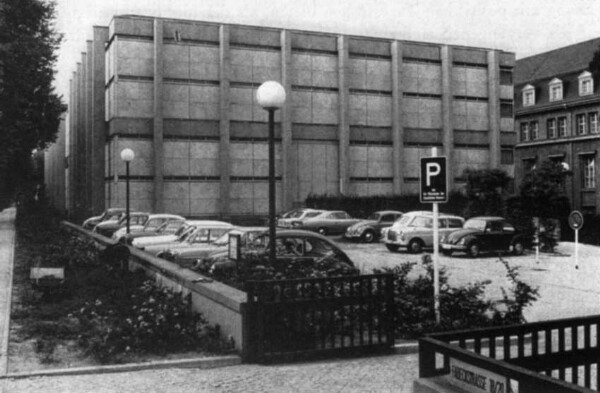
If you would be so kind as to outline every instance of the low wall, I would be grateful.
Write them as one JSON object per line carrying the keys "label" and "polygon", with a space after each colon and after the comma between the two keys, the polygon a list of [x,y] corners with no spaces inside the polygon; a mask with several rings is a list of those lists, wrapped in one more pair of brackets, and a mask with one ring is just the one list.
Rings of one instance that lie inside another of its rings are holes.
{"label": "low wall", "polygon": [[[153,278],[158,285],[169,287],[185,295],[191,294],[192,304],[193,309],[202,314],[211,325],[219,325],[223,337],[233,342],[236,348],[241,354],[243,347],[242,322],[242,311],[246,302],[246,293],[218,282],[212,281],[206,277],[170,262],[150,255],[133,247],[128,246],[130,251],[129,266],[130,270],[143,269],[149,277]],[[84,229],[69,222],[63,221],[62,225],[86,236],[94,240],[100,247],[104,247],[115,244],[115,241]]]}

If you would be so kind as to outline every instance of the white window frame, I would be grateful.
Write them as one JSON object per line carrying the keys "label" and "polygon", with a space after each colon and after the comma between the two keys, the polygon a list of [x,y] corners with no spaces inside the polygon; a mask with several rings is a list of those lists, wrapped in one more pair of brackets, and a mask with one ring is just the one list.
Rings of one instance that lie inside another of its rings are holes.
{"label": "white window frame", "polygon": [[587,134],[587,123],[586,114],[577,114],[576,117],[576,121],[577,135],[583,135]]}
{"label": "white window frame", "polygon": [[584,96],[593,94],[594,90],[594,86],[592,74],[588,71],[584,71],[584,72],[580,74],[578,78],[579,84],[579,94],[580,96]]}
{"label": "white window frame", "polygon": [[585,189],[595,189],[595,155],[586,155],[582,157],[582,187]]}
{"label": "white window frame", "polygon": [[559,101],[563,99],[563,83],[560,79],[556,78],[553,78],[549,83],[549,98],[550,102]]}
{"label": "white window frame", "polygon": [[529,127],[530,135],[531,140],[535,140],[539,139],[539,125],[537,121],[533,121],[529,123]]}
{"label": "white window frame", "polygon": [[558,134],[557,133],[557,122],[555,118],[552,118],[547,120],[547,137],[550,139],[556,138]]}
{"label": "white window frame", "polygon": [[535,105],[535,89],[532,85],[528,84],[522,90],[523,98],[522,96],[523,102],[523,106],[530,106]]}
{"label": "white window frame", "polygon": [[598,112],[591,112],[589,113],[588,114],[589,126],[589,130],[590,134],[597,134],[600,132],[598,118]]}
{"label": "white window frame", "polygon": [[520,133],[521,141],[525,142],[530,140],[530,126],[528,122],[522,122],[520,126]]}
{"label": "white window frame", "polygon": [[557,125],[558,133],[559,137],[568,137],[567,121],[566,117],[559,117],[557,121]]}

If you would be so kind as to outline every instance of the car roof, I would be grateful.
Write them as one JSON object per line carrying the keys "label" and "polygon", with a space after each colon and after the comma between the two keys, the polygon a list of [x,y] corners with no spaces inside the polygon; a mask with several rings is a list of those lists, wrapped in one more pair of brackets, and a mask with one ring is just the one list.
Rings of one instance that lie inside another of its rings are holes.
{"label": "car roof", "polygon": [[[414,216],[419,215],[423,216],[432,217],[433,216],[433,212],[429,211],[413,211],[405,213],[404,212],[403,216]],[[456,215],[443,213],[439,213],[438,218],[458,218],[464,220],[464,218]]]}
{"label": "car roof", "polygon": [[502,220],[506,220],[502,217],[498,216],[475,216],[477,217],[472,217],[469,219],[474,219],[486,221],[491,221]]}
{"label": "car roof", "polygon": [[235,227],[230,233],[236,234],[237,233],[241,234],[246,232],[259,231],[267,231],[269,227],[261,226],[251,226],[249,227]]}
{"label": "car roof", "polygon": [[376,211],[371,214],[377,213],[380,214],[404,214],[403,212],[394,210],[382,210],[380,211]]}
{"label": "car roof", "polygon": [[185,220],[185,217],[179,215],[163,213],[159,213],[157,214],[150,214],[150,218],[170,218],[182,220]]}
{"label": "car roof", "polygon": [[208,226],[218,226],[229,227],[233,227],[233,224],[227,222],[215,220],[186,220],[186,223],[190,225],[194,225],[199,226],[197,225]]}

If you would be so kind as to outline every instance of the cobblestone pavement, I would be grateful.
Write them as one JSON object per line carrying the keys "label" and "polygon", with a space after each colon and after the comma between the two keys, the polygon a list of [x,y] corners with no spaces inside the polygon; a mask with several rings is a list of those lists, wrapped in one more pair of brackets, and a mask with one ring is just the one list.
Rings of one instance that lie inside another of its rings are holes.
{"label": "cobblestone pavement", "polygon": [[392,392],[411,393],[413,382],[418,376],[418,357],[414,354],[410,355],[392,355],[353,359],[343,359],[272,366],[250,365],[242,365],[213,369],[168,369],[109,374],[97,374],[80,376],[43,377],[9,380],[4,381],[4,393],[39,393],[43,392],[62,393],[135,393],[169,393],[190,392],[201,393],[216,392],[220,393],[251,392],[312,392],[335,393]]}

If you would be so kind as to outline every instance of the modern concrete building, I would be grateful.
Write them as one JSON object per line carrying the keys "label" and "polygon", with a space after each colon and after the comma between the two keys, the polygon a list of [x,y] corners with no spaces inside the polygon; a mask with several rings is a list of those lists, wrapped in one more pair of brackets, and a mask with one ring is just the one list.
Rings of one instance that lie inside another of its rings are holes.
{"label": "modern concrete building", "polygon": [[451,187],[459,187],[463,168],[504,168],[512,175],[512,153],[516,140],[513,122],[513,98],[512,75],[515,54],[499,50],[282,29],[125,15],[113,17],[108,28],[97,26],[71,82],[69,121],[69,175],[72,213],[87,216],[106,207],[125,205],[124,164],[118,156],[126,146],[137,154],[131,165],[132,206],[141,210],[175,213],[191,217],[214,216],[225,218],[248,215],[265,215],[268,210],[268,145],[267,112],[257,104],[254,92],[263,81],[278,80],[288,92],[285,106],[276,113],[276,149],[277,211],[282,211],[302,204],[309,194],[350,194],[363,195],[417,193],[419,185],[419,157],[430,155],[431,147],[438,147],[438,154],[448,156]]}
{"label": "modern concrete building", "polygon": [[600,206],[600,196],[595,189],[599,180],[595,165],[598,159],[597,152],[600,146],[600,128],[598,116],[600,108],[600,91],[598,87],[598,81],[589,68],[594,52],[600,49],[600,38],[518,60],[515,67],[515,125],[519,135],[519,141],[515,149],[515,177],[518,184],[527,172],[543,161],[550,159],[561,163],[573,172],[573,176],[568,178],[566,186],[573,208],[592,213],[597,213]]}

